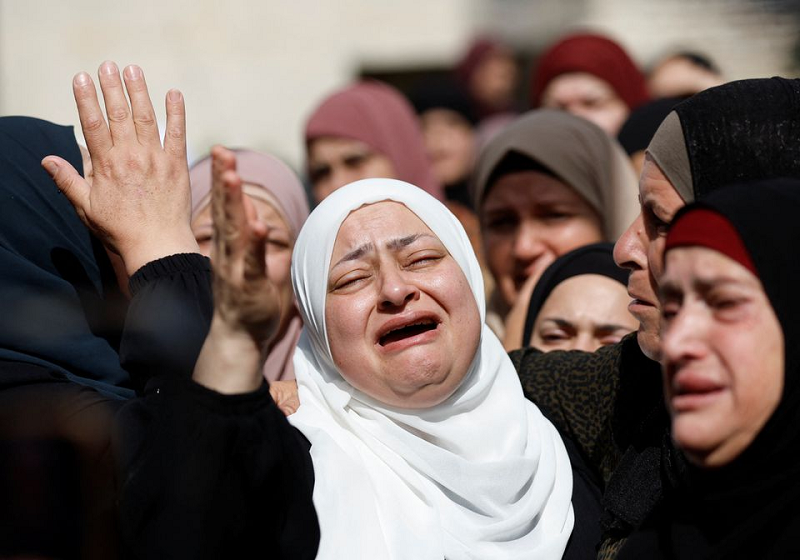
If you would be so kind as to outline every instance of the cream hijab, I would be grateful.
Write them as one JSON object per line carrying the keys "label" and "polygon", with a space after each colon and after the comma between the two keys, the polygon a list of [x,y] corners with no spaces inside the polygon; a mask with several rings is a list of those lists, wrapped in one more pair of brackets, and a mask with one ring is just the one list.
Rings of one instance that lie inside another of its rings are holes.
{"label": "cream hijab", "polygon": [[345,186],[326,198],[312,213],[296,241],[292,265],[293,286],[306,327],[293,358],[301,406],[289,420],[310,440],[315,476],[314,500],[321,527],[319,558],[378,559],[498,559],[561,558],[574,525],[571,467],[559,433],[523,395],[517,373],[498,339],[485,325],[473,363],[460,388],[442,404],[423,410],[406,410],[389,407],[356,390],[341,377],[332,359],[326,331],[325,308],[328,271],[336,234],[349,213],[366,204],[387,200],[399,201],[416,214],[437,235],[464,272],[480,309],[482,326],[485,306],[481,272],[468,239],[457,219],[435,198],[408,183],[386,179],[368,179]]}

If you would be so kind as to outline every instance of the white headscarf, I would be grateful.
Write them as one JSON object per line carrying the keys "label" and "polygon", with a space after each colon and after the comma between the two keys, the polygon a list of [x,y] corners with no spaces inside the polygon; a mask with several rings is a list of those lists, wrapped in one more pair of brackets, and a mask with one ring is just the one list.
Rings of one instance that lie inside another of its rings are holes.
{"label": "white headscarf", "polygon": [[[318,558],[436,560],[561,558],[574,524],[571,469],[565,448],[557,431],[523,395],[517,373],[498,339],[483,323],[485,316],[482,275],[468,239],[458,220],[437,200],[410,184],[390,179],[368,179],[347,185],[327,197],[312,213],[296,241],[292,263],[292,280],[305,325],[294,360],[301,406],[290,420],[310,441],[316,481],[313,496],[322,530]],[[482,332],[478,350],[462,385],[444,402],[429,409],[405,410],[385,405],[354,388],[342,378],[332,360],[326,329],[325,310],[328,273],[334,243],[341,224],[354,209],[386,199],[402,203],[430,227],[465,273],[481,313]]]}

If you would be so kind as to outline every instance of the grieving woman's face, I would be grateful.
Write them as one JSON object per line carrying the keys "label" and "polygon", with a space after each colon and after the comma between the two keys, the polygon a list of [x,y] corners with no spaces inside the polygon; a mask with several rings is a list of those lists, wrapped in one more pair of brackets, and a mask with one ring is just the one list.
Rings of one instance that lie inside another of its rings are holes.
{"label": "grieving woman's face", "polygon": [[400,203],[386,201],[364,206],[352,212],[339,229],[333,249],[329,271],[325,312],[328,337],[333,359],[344,379],[364,393],[386,404],[404,408],[427,408],[441,403],[458,388],[469,368],[478,346],[481,328],[477,304],[464,273],[439,239],[414,213]]}
{"label": "grieving woman's face", "polygon": [[375,150],[365,143],[357,140],[339,137],[320,137],[312,141],[308,148],[308,164],[313,193],[316,203],[320,202],[338,188],[358,180],[370,178],[396,178],[394,166],[387,156]]}
{"label": "grieving woman's face", "polygon": [[782,395],[784,380],[784,339],[781,327],[758,278],[740,264],[716,251],[701,246],[671,249],[666,256],[666,268],[661,287],[663,314],[662,337],[662,357],[664,392],[672,419],[672,436],[691,461],[702,467],[713,468],[730,463],[750,445],[777,407]]}
{"label": "grieving woman's face", "polygon": [[539,276],[558,256],[576,248],[604,240],[600,218],[588,202],[566,183],[547,174],[532,170],[509,173],[496,180],[486,195],[481,213],[481,223],[488,265],[503,299],[507,305],[512,306],[527,278],[533,275]]}
{"label": "grieving woman's face", "polygon": [[[293,308],[293,294],[290,275],[291,257],[294,243],[290,228],[279,212],[270,204],[262,199],[245,194],[253,204],[258,218],[268,227],[268,233],[265,256],[267,267],[267,275],[278,290],[281,300],[282,319],[280,331],[290,316],[290,312]],[[204,256],[211,257],[213,226],[210,203],[192,221],[192,230],[201,252]],[[245,190],[251,188],[256,189],[260,188],[245,184]]]}
{"label": "grieving woman's face", "polygon": [[605,276],[594,274],[584,274],[569,278],[556,286],[547,298],[536,319],[530,342],[531,345],[544,351],[559,350],[580,350],[591,352],[603,346],[619,342],[624,336],[637,328],[638,323],[627,309],[628,299],[625,287],[618,282]]}
{"label": "grieving woman's face", "polygon": [[571,72],[557,76],[549,82],[542,94],[541,106],[548,108],[561,109],[590,121],[606,131],[610,136],[615,137],[630,113],[629,108],[616,93],[610,84],[601,78],[585,72]]}

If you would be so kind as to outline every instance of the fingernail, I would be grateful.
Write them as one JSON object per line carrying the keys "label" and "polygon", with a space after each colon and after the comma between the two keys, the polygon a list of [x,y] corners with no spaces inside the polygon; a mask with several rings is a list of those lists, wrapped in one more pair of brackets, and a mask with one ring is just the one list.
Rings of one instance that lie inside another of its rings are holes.
{"label": "fingernail", "polygon": [[58,165],[54,161],[50,160],[44,160],[40,163],[46,171],[52,176],[56,174],[58,170]]}
{"label": "fingernail", "polygon": [[116,64],[112,61],[105,61],[100,68],[100,72],[105,75],[111,75],[119,71],[118,70]]}
{"label": "fingernail", "polygon": [[74,78],[74,85],[82,87],[87,85],[90,83],[90,79],[89,75],[85,72],[79,72]]}
{"label": "fingernail", "polygon": [[139,80],[142,76],[142,72],[141,68],[135,65],[130,65],[125,68],[124,72],[126,77],[131,80]]}
{"label": "fingernail", "polygon": [[168,93],[168,98],[170,102],[176,103],[181,101],[182,97],[182,95],[180,91],[176,89],[171,89]]}

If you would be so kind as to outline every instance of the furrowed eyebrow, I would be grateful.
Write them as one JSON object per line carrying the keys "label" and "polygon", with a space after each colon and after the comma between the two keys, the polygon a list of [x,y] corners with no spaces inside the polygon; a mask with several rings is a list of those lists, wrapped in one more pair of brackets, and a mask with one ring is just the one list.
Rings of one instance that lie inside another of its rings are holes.
{"label": "furrowed eyebrow", "polygon": [[371,243],[367,243],[362,245],[350,252],[343,256],[332,268],[334,268],[342,263],[359,259],[369,252],[374,251],[374,245]]}
{"label": "furrowed eyebrow", "polygon": [[419,233],[396,239],[391,240],[386,243],[386,247],[391,250],[396,251],[407,247],[412,244],[419,239],[423,237],[434,237],[424,233]]}

